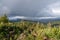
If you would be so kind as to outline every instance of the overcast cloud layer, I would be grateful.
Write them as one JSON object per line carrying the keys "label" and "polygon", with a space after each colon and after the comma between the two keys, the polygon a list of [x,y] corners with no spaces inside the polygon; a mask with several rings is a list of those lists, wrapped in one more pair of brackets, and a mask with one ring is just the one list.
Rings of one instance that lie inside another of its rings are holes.
{"label": "overcast cloud layer", "polygon": [[[60,16],[59,12],[60,13],[60,0],[0,0],[0,16],[3,15],[5,12],[8,16],[28,16],[28,17],[50,17],[50,16]],[[57,13],[58,13],[58,14]],[[57,14],[57,15],[56,15]]]}

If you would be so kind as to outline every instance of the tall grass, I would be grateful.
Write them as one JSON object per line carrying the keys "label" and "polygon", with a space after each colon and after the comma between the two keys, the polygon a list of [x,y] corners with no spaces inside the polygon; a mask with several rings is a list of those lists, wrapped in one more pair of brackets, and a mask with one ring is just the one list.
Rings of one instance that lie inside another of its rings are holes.
{"label": "tall grass", "polygon": [[22,22],[10,23],[11,22],[7,23],[0,23],[0,40],[60,40],[60,27],[53,27],[55,26],[52,27],[51,25],[54,25],[50,23],[46,24],[41,23],[37,22],[32,22],[24,21],[20,21]]}

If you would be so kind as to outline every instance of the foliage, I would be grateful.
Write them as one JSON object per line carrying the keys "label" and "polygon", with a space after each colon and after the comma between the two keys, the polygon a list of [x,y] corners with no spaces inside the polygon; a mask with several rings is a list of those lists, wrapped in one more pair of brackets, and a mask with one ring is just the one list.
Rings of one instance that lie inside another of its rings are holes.
{"label": "foliage", "polygon": [[0,17],[0,22],[7,23],[8,21],[8,17],[7,19],[6,13],[4,16]]}
{"label": "foliage", "polygon": [[[5,16],[0,18],[3,19],[3,21],[1,20],[2,22],[4,22],[4,23],[0,23],[0,40],[60,40],[60,27],[58,26],[58,27],[54,26],[53,27],[51,25],[55,25],[49,22],[49,23],[45,24],[44,23],[39,23],[40,22],[20,21],[20,22],[14,22],[13,24],[12,22],[8,22],[8,19],[6,19],[7,17]],[[56,24],[56,23],[55,23]]]}

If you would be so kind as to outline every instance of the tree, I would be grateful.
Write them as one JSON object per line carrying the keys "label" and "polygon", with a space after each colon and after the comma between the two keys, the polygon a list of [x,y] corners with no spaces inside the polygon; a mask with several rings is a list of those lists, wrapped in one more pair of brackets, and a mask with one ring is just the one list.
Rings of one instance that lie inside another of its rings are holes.
{"label": "tree", "polygon": [[7,19],[6,13],[4,16],[0,17],[0,22],[7,23],[8,21],[8,17]]}

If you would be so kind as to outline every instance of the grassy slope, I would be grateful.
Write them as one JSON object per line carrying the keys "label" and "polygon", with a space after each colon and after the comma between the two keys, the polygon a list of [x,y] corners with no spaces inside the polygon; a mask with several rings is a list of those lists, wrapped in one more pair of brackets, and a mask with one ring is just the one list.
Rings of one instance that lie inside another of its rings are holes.
{"label": "grassy slope", "polygon": [[49,23],[46,25],[42,23],[37,22],[33,22],[23,21],[19,21],[21,22],[9,23],[11,22],[7,23],[1,23],[0,26],[0,40],[46,40],[44,39],[51,40],[60,40],[60,27],[56,28],[58,27],[51,27],[51,24],[55,24],[59,23],[60,25],[60,22],[58,21],[50,23]]}

